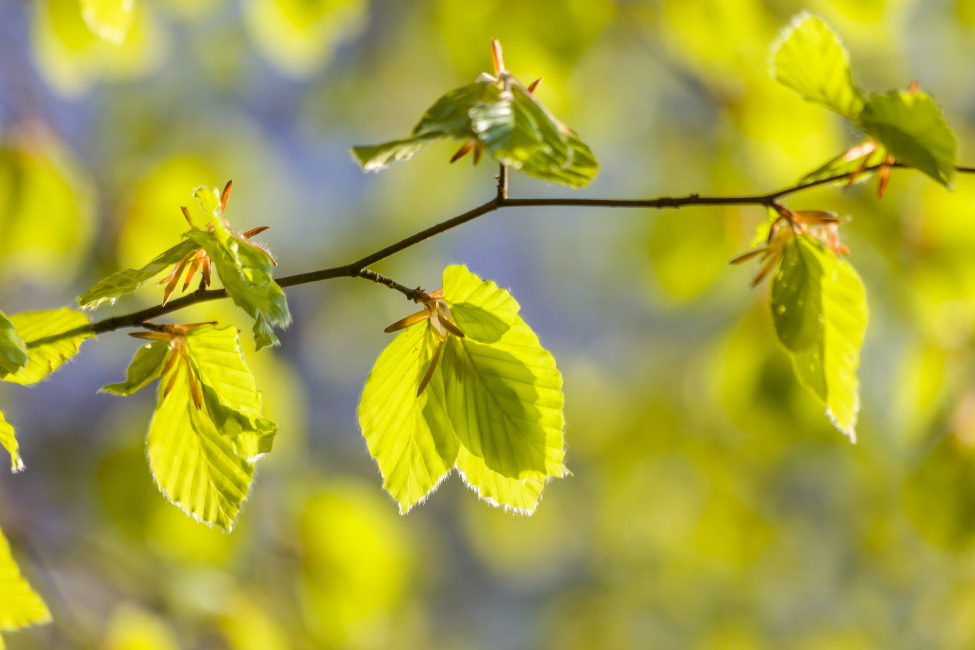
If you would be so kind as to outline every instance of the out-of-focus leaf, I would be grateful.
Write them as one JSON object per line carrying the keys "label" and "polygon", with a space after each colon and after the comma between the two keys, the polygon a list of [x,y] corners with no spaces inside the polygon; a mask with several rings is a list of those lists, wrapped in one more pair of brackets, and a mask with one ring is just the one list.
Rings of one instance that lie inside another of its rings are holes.
{"label": "out-of-focus leaf", "polygon": [[[56,370],[66,361],[76,354],[85,340],[94,336],[87,328],[90,322],[84,314],[65,307],[60,309],[13,314],[8,318],[27,345],[27,364],[15,373],[2,377],[3,381],[26,385],[37,383]],[[71,332],[70,336],[60,336]]]}
{"label": "out-of-focus leaf", "polygon": [[51,620],[50,612],[41,598],[32,588],[22,575],[13,557],[8,542],[0,530],[0,631],[10,631],[33,625],[46,623]]}
{"label": "out-of-focus leaf", "polygon": [[82,17],[93,33],[114,44],[120,44],[124,41],[133,19],[134,0],[80,0]]}
{"label": "out-of-focus leaf", "polygon": [[136,353],[127,370],[127,377],[126,381],[103,386],[99,391],[122,396],[130,396],[145,387],[160,375],[169,349],[169,343],[162,341],[153,341],[139,348]]}
{"label": "out-of-focus leaf", "polygon": [[770,303],[777,334],[784,346],[792,353],[795,372],[800,381],[825,403],[828,416],[837,428],[855,442],[855,428],[859,406],[857,370],[859,363],[859,352],[866,329],[868,317],[865,290],[857,274],[850,264],[836,256],[813,237],[798,234],[786,243],[779,269],[772,282]]}
{"label": "out-of-focus leaf", "polygon": [[949,186],[954,176],[957,145],[954,134],[931,97],[923,92],[894,91],[882,94],[875,93],[870,95],[860,117],[860,124],[864,131],[880,141],[898,161],[906,165],[917,168],[941,184]]}
{"label": "out-of-focus leaf", "polygon": [[227,531],[231,530],[240,508],[248,493],[253,476],[253,466],[236,452],[233,441],[221,433],[203,408],[198,408],[191,397],[190,384],[180,376],[170,383],[174,374],[187,372],[183,363],[175,363],[168,372],[163,374],[159,386],[159,400],[148,432],[147,445],[150,467],[157,484],[166,497],[186,513],[203,522],[218,526]]}
{"label": "out-of-focus leaf", "polygon": [[19,452],[19,446],[13,426],[6,421],[4,414],[0,411],[0,444],[9,454],[11,458],[11,471],[15,473],[22,471],[25,466]]}
{"label": "out-of-focus leaf", "polygon": [[16,372],[27,363],[27,356],[26,345],[11,321],[0,311],[0,376]]}
{"label": "out-of-focus leaf", "polygon": [[452,468],[457,451],[456,439],[443,411],[443,404],[433,382],[418,396],[418,389],[439,343],[432,330],[425,325],[415,325],[400,333],[381,353],[367,379],[358,410],[359,423],[370,453],[375,459],[384,478],[384,487],[399,504],[400,512],[404,514],[434,490]]}
{"label": "out-of-focus leaf", "polygon": [[864,103],[862,94],[854,82],[849,66],[848,54],[837,36],[821,18],[801,12],[782,33],[773,50],[772,73],[775,79],[799,93],[804,99],[821,104],[832,110],[853,120],[857,120]]}
{"label": "out-of-focus leaf", "polygon": [[341,42],[357,35],[366,24],[367,4],[364,0],[255,0],[246,4],[244,13],[248,30],[259,49],[271,63],[284,72],[297,77],[307,76],[326,63],[335,47]]}
{"label": "out-of-focus leaf", "polygon": [[117,607],[109,619],[105,640],[100,650],[180,650],[177,637],[164,620],[148,612],[127,604]]}
{"label": "out-of-focus leaf", "polygon": [[119,296],[132,292],[173,264],[176,264],[198,247],[193,241],[185,240],[160,254],[140,269],[127,269],[119,271],[97,282],[84,294],[77,299],[81,307],[89,309],[94,308],[104,303],[114,303]]}
{"label": "out-of-focus leaf", "polygon": [[[454,465],[474,492],[491,504],[527,514],[533,513],[547,478],[565,476],[561,376],[551,355],[540,344],[537,337],[518,315],[518,303],[494,282],[485,282],[461,266],[451,266],[444,271],[443,294],[457,325],[471,329],[462,336],[439,334],[427,318],[408,327],[380,355],[367,382],[358,413],[367,446],[381,468],[385,486],[405,512],[431,492]],[[430,382],[420,391],[425,376]],[[431,364],[440,359],[431,374]]]}

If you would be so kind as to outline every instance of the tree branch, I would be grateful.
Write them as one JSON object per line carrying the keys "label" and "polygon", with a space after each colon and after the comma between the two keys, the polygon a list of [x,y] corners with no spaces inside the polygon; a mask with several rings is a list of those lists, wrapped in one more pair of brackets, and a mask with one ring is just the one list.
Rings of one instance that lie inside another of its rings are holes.
{"label": "tree branch", "polygon": [[[277,278],[277,282],[282,288],[324,281],[342,277],[360,277],[396,290],[414,302],[423,291],[419,288],[410,288],[367,267],[433,237],[497,210],[516,207],[552,207],[556,206],[671,209],[693,206],[721,206],[750,205],[774,207],[779,199],[816,187],[846,179],[850,174],[841,174],[811,182],[797,184],[764,194],[733,196],[702,196],[696,193],[675,197],[660,197],[651,199],[509,198],[507,193],[508,169],[502,165],[499,169],[496,197],[468,211],[422,230],[348,264]],[[84,334],[98,335],[124,328],[145,327],[148,321],[199,303],[226,298],[228,294],[225,289],[201,289],[169,302],[127,314],[107,318],[66,332],[27,343],[28,347],[34,347],[61,339]],[[956,171],[963,174],[975,174],[975,167],[957,166]],[[881,165],[864,168],[863,173],[876,171]],[[893,168],[906,168],[898,162]]]}

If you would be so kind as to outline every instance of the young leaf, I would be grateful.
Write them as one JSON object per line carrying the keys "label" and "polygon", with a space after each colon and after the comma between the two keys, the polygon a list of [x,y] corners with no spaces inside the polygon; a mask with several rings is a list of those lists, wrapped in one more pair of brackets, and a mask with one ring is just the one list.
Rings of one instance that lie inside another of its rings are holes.
{"label": "young leaf", "polygon": [[772,282],[770,304],[777,334],[781,342],[792,354],[795,371],[800,381],[825,403],[828,416],[837,428],[855,443],[855,427],[859,405],[857,370],[859,363],[859,352],[867,326],[868,314],[865,291],[859,276],[849,263],[839,258],[814,237],[798,234],[786,243],[779,269]]}
{"label": "young leaf", "polygon": [[[518,315],[518,304],[506,291],[477,277],[460,265],[444,270],[443,299],[450,309],[428,307],[428,318],[415,318],[381,354],[368,378],[359,409],[359,420],[368,447],[384,476],[384,485],[405,512],[431,492],[454,466],[467,484],[489,503],[528,514],[534,511],[547,478],[565,476],[561,377],[550,354],[540,345],[536,336]],[[453,325],[443,325],[452,316]]]}
{"label": "young leaf", "polygon": [[17,372],[2,377],[3,381],[26,385],[39,382],[76,354],[85,340],[94,336],[88,328],[90,323],[85,315],[67,308],[52,310],[20,313],[12,315],[8,318],[26,344],[27,352],[27,363]]}
{"label": "young leaf", "polygon": [[152,381],[160,376],[170,348],[168,343],[164,341],[154,341],[139,348],[128,368],[126,381],[107,385],[101,388],[100,392],[124,396],[130,396],[147,386]]}
{"label": "young leaf", "polygon": [[134,0],[80,0],[82,17],[90,30],[99,37],[117,45],[124,42],[134,16]]}
{"label": "young leaf", "polygon": [[0,377],[17,372],[27,363],[27,356],[26,345],[16,330],[13,323],[0,311]]}
{"label": "young leaf", "polygon": [[237,239],[227,229],[217,225],[215,233],[194,229],[185,235],[204,249],[212,261],[223,284],[233,301],[255,319],[254,334],[258,349],[270,345],[276,345],[278,340],[269,326],[285,327],[291,323],[291,316],[284,291],[273,279],[271,261],[265,253]]}
{"label": "young leaf", "polygon": [[799,181],[800,185],[811,183],[835,177],[839,183],[847,183],[865,180],[869,178],[872,172],[859,173],[860,171],[878,165],[884,161],[888,154],[884,147],[878,145],[870,152],[858,157],[851,157],[848,152],[838,155],[804,176]]}
{"label": "young leaf", "polygon": [[864,100],[861,92],[853,81],[847,52],[837,36],[823,20],[803,12],[795,17],[790,25],[785,28],[773,47],[772,64],[772,76],[781,83],[793,89],[808,101],[818,103],[838,113],[856,121],[863,107]]}
{"label": "young leaf", "polygon": [[104,303],[114,303],[117,298],[125,294],[135,291],[148,281],[169,267],[180,262],[198,246],[191,241],[185,240],[160,254],[140,269],[128,269],[119,271],[97,282],[84,294],[78,298],[79,305],[86,309],[92,309]]}
{"label": "young leaf", "polygon": [[16,473],[22,471],[25,467],[19,452],[19,447],[14,428],[6,420],[3,413],[0,411],[0,445],[6,449],[11,458],[11,472]]}
{"label": "young leaf", "polygon": [[918,169],[943,185],[949,186],[954,176],[957,145],[955,136],[930,96],[922,92],[893,91],[888,93],[870,95],[860,117],[860,125],[864,131],[881,142],[899,162]]}
{"label": "young leaf", "polygon": [[444,138],[442,133],[433,132],[405,139],[389,141],[378,145],[364,146],[356,146],[351,149],[353,155],[364,171],[369,172],[379,172],[394,163],[407,160],[433,140]]}
{"label": "young leaf", "polygon": [[218,526],[229,532],[248,493],[253,476],[253,467],[247,460],[238,455],[230,438],[221,434],[204,409],[198,408],[191,397],[190,383],[177,376],[171,384],[174,373],[184,373],[184,364],[176,363],[168,372],[163,373],[159,386],[159,401],[152,419],[147,439],[147,448],[150,467],[157,484],[166,497],[188,514],[203,522]]}
{"label": "young leaf", "polygon": [[1,530],[0,532],[0,631],[11,631],[34,625],[46,623],[51,620],[51,615],[46,605],[22,575],[12,555],[10,547]]}
{"label": "young leaf", "polygon": [[369,451],[376,461],[384,480],[383,486],[397,502],[403,515],[435,489],[453,467],[457,451],[457,442],[443,409],[442,400],[437,400],[436,380],[417,396],[418,389],[440,342],[427,324],[417,324],[400,333],[383,351],[377,360],[366,382],[358,410],[359,423]]}

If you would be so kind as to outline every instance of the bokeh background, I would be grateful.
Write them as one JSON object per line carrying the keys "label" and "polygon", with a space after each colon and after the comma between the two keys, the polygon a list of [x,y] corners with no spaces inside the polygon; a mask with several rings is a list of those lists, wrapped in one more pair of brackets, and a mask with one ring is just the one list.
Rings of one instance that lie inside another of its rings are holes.
{"label": "bokeh background", "polygon": [[[274,351],[247,354],[280,432],[231,536],[197,524],[165,501],[152,482],[143,451],[154,391],[124,400],[94,392],[120,377],[137,344],[120,332],[87,343],[73,362],[37,388],[0,387],[1,407],[18,429],[27,472],[0,475],[0,520],[27,575],[50,604],[56,622],[6,636],[13,649],[546,648],[971,648],[975,637],[975,178],[959,177],[951,193],[913,172],[897,172],[883,201],[870,185],[825,188],[788,199],[792,208],[832,209],[854,217],[843,234],[868,289],[871,320],[862,359],[863,408],[856,447],[832,429],[820,406],[795,380],[767,314],[767,288],[748,289],[752,269],[726,265],[750,243],[763,211],[754,207],[640,211],[557,208],[497,212],[375,266],[406,284],[437,288],[442,267],[457,262],[511,290],[565,375],[569,478],[550,483],[533,518],[513,517],[481,503],[453,477],[409,516],[399,516],[358,431],[355,409],[365,376],[388,338],[381,328],[412,310],[397,293],[353,279],[293,288],[288,294],[296,322]],[[549,0],[138,0],[135,24],[120,46],[97,39],[80,19],[77,0],[0,0],[0,304],[6,313],[66,305],[96,279],[120,267],[142,264],[186,229],[179,211],[197,185],[235,181],[228,217],[242,230],[261,224],[285,274],[344,263],[491,197],[495,168],[446,163],[455,146],[442,143],[379,175],[361,174],[347,147],[404,135],[433,99],[490,67],[489,37],[502,39],[509,68],[525,80],[545,76],[538,96],[591,145],[603,168],[593,185],[577,193],[514,175],[514,196],[650,197],[663,194],[759,192],[785,186],[856,140],[843,121],[777,85],[767,74],[768,45],[793,14],[804,8],[824,16],[847,41],[859,83],[869,89],[903,88],[915,79],[938,100],[960,140],[960,162],[975,164],[975,4],[966,0]],[[229,304],[214,303],[172,315],[182,321],[219,319],[250,329]],[[159,301],[149,288],[98,315],[127,311]]]}

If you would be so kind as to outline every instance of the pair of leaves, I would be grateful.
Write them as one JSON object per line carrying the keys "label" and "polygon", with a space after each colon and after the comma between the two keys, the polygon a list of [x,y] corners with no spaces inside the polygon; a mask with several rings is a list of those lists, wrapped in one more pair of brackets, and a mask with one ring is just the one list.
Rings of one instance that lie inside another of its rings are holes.
{"label": "pair of leaves", "polygon": [[882,147],[882,151],[874,160],[850,159],[844,153],[802,179],[803,183],[828,178],[830,174],[854,174],[857,170],[883,161],[888,153],[901,163],[916,168],[943,185],[949,186],[955,173],[957,143],[955,137],[932,98],[925,93],[914,90],[864,94],[854,82],[847,52],[837,36],[822,19],[802,13],[784,31],[773,51],[772,72],[775,79],[799,93],[806,100],[820,104],[846,117]]}
{"label": "pair of leaves", "polygon": [[246,241],[246,236],[235,232],[228,225],[223,215],[225,203],[216,187],[202,186],[194,192],[208,220],[205,229],[193,228],[184,234],[185,240],[163,252],[141,268],[121,270],[97,282],[77,300],[83,308],[94,308],[105,303],[113,303],[118,297],[136,290],[169,267],[178,264],[196,251],[202,249],[213,266],[232,300],[254,319],[253,333],[257,349],[280,344],[272,327],[287,327],[292,321],[284,291],[273,279],[271,258],[265,251]]}
{"label": "pair of leaves", "polygon": [[[11,631],[34,625],[46,623],[51,620],[51,614],[43,601],[22,575],[12,555],[10,547],[2,531],[0,531],[0,631]],[[3,639],[0,637],[0,648],[3,648]]]}
{"label": "pair of leaves", "polygon": [[807,234],[795,234],[784,242],[777,272],[771,284],[770,304],[776,331],[779,339],[792,356],[795,372],[800,381],[826,405],[827,414],[837,428],[855,442],[855,428],[859,406],[857,370],[859,363],[859,351],[865,334],[868,318],[865,290],[858,275],[851,265],[826,247],[821,241]]}
{"label": "pair of leaves", "polygon": [[102,391],[123,396],[131,395],[160,378],[157,402],[147,438],[147,446],[150,468],[160,489],[173,503],[198,520],[230,530],[249,491],[256,460],[271,449],[277,425],[262,416],[262,401],[253,377],[243,358],[235,327],[203,324],[178,333],[167,340],[162,336],[139,349],[129,367],[125,381],[103,387]]}
{"label": "pair of leaves", "polygon": [[[485,502],[528,515],[535,510],[547,479],[566,475],[564,460],[562,379],[551,354],[542,347],[536,335],[518,314],[520,307],[508,292],[478,278],[462,266],[450,266],[443,273],[443,297],[464,337],[439,335],[429,321],[420,321],[399,334],[378,358],[366,382],[358,410],[359,422],[368,447],[383,474],[384,486],[405,513],[434,490],[453,468]],[[439,361],[423,392],[418,392],[442,344]]]}
{"label": "pair of leaves", "polygon": [[598,173],[598,165],[589,147],[571,130],[554,117],[517,79],[502,71],[497,78],[482,73],[474,82],[451,91],[441,97],[427,110],[413,129],[410,137],[377,145],[353,147],[352,152],[364,171],[378,171],[395,162],[407,160],[431,141],[446,138],[463,141],[476,150],[475,156],[483,149],[501,164],[545,180],[577,188],[587,185]]}
{"label": "pair of leaves", "polygon": [[[0,313],[0,380],[25,385],[37,383],[56,370],[66,361],[78,352],[83,341],[94,336],[88,328],[89,322],[84,314],[65,308],[55,310],[19,313],[7,317]],[[21,471],[24,467],[14,430],[0,411],[0,443],[11,456],[11,467],[14,472]]]}

